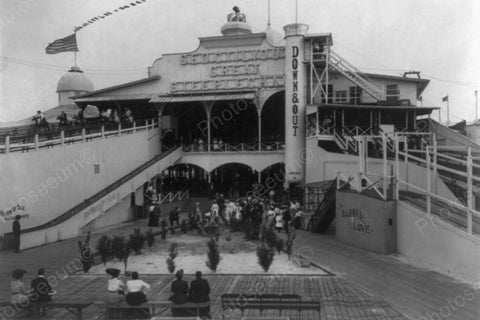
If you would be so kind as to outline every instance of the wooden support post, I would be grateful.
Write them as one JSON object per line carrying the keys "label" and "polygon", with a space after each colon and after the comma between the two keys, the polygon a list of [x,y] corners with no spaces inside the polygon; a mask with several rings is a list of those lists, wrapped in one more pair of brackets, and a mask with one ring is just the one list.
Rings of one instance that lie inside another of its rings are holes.
{"label": "wooden support post", "polygon": [[473,168],[471,148],[472,147],[468,146],[467,151],[467,232],[472,235],[472,219],[473,199]]}
{"label": "wooden support post", "polygon": [[64,131],[63,129],[60,133],[60,138],[62,147],[64,145],[65,139]]}
{"label": "wooden support post", "polygon": [[82,142],[86,142],[86,129],[84,128],[83,127],[81,132],[82,136]]}
{"label": "wooden support post", "polygon": [[426,147],[426,175],[427,189],[426,198],[427,214],[431,216],[431,162],[430,147]]}
{"label": "wooden support post", "polygon": [[6,136],[5,141],[5,152],[8,153],[9,153],[10,149],[10,136]]}
{"label": "wooden support post", "polygon": [[38,152],[39,146],[39,139],[38,134],[35,134],[34,138],[35,150],[37,150]]}
{"label": "wooden support post", "polygon": [[399,183],[400,171],[399,164],[400,166],[399,155],[399,143],[398,139],[399,139],[398,135],[395,135],[395,189],[394,200],[399,200]]}
{"label": "wooden support post", "polygon": [[105,138],[105,127],[103,124],[101,127],[101,137],[104,138]]}
{"label": "wooden support post", "polygon": [[383,158],[383,196],[385,201],[387,198],[388,181],[387,180],[388,171],[387,164],[387,143],[386,136],[384,132],[382,132],[382,138]]}

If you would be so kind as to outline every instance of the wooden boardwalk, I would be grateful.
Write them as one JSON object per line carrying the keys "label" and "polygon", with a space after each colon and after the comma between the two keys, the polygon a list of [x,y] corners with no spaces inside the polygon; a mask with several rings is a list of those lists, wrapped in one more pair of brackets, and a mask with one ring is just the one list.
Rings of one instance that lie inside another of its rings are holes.
{"label": "wooden boardwalk", "polygon": [[[352,286],[346,281],[335,276],[275,275],[271,276],[259,275],[205,275],[204,278],[208,280],[212,289],[212,319],[222,319],[220,296],[224,293],[242,293],[246,294],[263,293],[288,293],[299,294],[303,299],[320,300],[322,305],[320,315],[313,311],[303,311],[300,319],[297,311],[285,311],[281,313],[293,320],[298,319],[310,320],[321,319],[331,320],[338,319],[408,319],[382,300]],[[80,275],[72,275],[60,281],[56,287],[58,297],[67,297],[80,301],[102,301],[106,295],[106,285],[108,276]],[[174,275],[145,275],[140,278],[153,286],[147,296],[153,300],[167,300],[170,295],[170,285]],[[59,320],[76,319],[73,315],[61,309],[50,310],[42,319],[52,319]],[[103,311],[97,307],[92,305],[85,310],[84,319],[94,320],[103,319]],[[228,312],[225,319],[234,320],[239,320],[241,316],[240,311],[236,310],[232,313]],[[263,316],[273,316],[278,315],[278,311],[271,310],[263,312]],[[260,316],[260,312],[257,310],[245,311],[245,315]],[[8,291],[1,293],[1,299],[9,299]],[[171,315],[170,310],[167,309],[161,314],[165,316]],[[186,275],[185,280],[189,281],[193,279],[193,275]],[[23,315],[17,314],[13,319],[24,319]]]}

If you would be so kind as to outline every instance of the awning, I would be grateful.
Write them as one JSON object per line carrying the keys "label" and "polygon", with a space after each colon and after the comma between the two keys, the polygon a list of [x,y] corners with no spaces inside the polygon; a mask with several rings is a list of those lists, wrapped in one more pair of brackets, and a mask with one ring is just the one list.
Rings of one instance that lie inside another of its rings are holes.
{"label": "awning", "polygon": [[73,96],[73,98],[75,102],[92,102],[113,101],[121,101],[142,100],[149,100],[158,95],[157,93],[140,93],[138,94],[116,95],[95,97],[95,96],[91,97],[77,98],[76,100]]}
{"label": "awning", "polygon": [[186,102],[209,101],[235,100],[247,100],[255,98],[255,92],[241,93],[227,93],[223,92],[218,94],[211,93],[207,94],[185,95],[163,95],[152,98],[149,102],[161,103],[165,103]]}

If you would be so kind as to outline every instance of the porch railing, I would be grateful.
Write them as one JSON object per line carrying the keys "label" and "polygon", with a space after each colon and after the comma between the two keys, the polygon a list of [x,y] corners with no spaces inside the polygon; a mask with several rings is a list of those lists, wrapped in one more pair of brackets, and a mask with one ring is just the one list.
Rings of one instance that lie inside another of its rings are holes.
{"label": "porch railing", "polygon": [[194,144],[184,145],[183,148],[184,153],[190,153],[213,152],[277,152],[285,150],[285,144],[282,142],[273,142],[271,143],[239,143],[233,144],[229,143],[215,144]]}
{"label": "porch railing", "polygon": [[43,129],[27,126],[23,135],[15,135],[15,130],[12,128],[13,135],[8,134],[2,137],[0,141],[0,153],[20,152],[27,152],[31,150],[37,150],[54,147],[60,145],[71,144],[79,142],[85,142],[100,138],[106,138],[110,136],[116,136],[133,133],[141,131],[153,129],[158,127],[158,119],[150,119],[148,120],[136,121],[130,124],[98,124],[88,125],[81,127],[69,127],[46,131],[42,133]]}
{"label": "porch railing", "polygon": [[158,196],[158,200],[160,204],[172,203],[173,202],[179,201],[186,200],[190,199],[189,189],[185,191],[169,192],[165,194],[159,194]]}

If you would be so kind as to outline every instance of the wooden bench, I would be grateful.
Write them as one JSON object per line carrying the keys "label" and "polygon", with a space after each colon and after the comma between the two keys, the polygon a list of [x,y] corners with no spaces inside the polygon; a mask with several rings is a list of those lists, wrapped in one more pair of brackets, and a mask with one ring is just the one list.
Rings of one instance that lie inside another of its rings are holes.
{"label": "wooden bench", "polygon": [[[28,309],[32,310],[33,314],[35,318],[40,318],[40,310],[57,309],[64,309],[75,315],[77,320],[83,320],[83,309],[86,308],[92,304],[91,302],[79,302],[75,300],[51,300],[53,301],[38,303],[29,303],[24,309],[28,310]],[[18,306],[14,305],[9,301],[0,301],[0,307],[7,307],[9,306],[18,311],[23,309]]]}
{"label": "wooden bench", "polygon": [[[137,310],[141,313],[143,312],[145,315],[150,317],[157,316],[158,313],[166,309],[196,309],[196,316],[190,317],[185,318],[188,319],[197,319],[200,313],[200,309],[205,308],[210,306],[210,302],[198,303],[189,302],[182,304],[174,304],[170,301],[149,301],[145,303],[137,306],[133,306],[129,305],[125,302],[116,303],[96,302],[95,305],[105,309],[105,320],[111,319],[126,318],[123,311],[128,310]],[[177,317],[174,319],[182,319]]]}
{"label": "wooden bench", "polygon": [[299,295],[291,294],[266,294],[262,295],[248,294],[225,294],[221,296],[222,308],[223,311],[230,309],[240,309],[243,318],[244,310],[253,309],[259,309],[262,316],[264,310],[279,310],[279,316],[281,316],[283,310],[298,310],[300,318],[302,310],[311,310],[320,312],[320,308],[321,306],[320,301],[312,301],[302,300]]}

